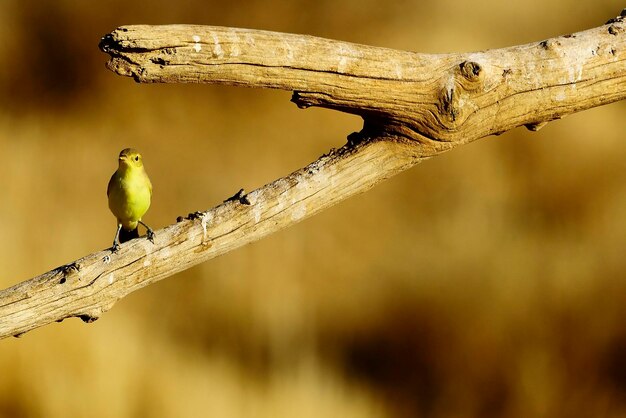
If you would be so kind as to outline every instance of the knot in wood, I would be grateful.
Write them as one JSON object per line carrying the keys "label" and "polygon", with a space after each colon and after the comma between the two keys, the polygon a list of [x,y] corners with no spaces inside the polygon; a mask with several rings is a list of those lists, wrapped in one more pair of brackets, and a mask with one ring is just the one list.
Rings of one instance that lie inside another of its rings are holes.
{"label": "knot in wood", "polygon": [[609,34],[612,35],[616,36],[623,32],[624,32],[624,28],[621,26],[615,24],[611,24],[611,26],[609,26],[608,31]]}
{"label": "knot in wood", "polygon": [[480,81],[483,72],[481,67],[478,63],[471,61],[465,61],[460,64],[460,70],[463,77],[467,80],[471,82],[475,82]]}
{"label": "knot in wood", "polygon": [[456,130],[465,120],[467,116],[471,113],[472,93],[484,90],[486,76],[487,72],[484,66],[473,60],[467,60],[462,62],[452,69],[446,80],[443,84],[443,88],[439,95],[439,122],[448,130]]}
{"label": "knot in wood", "polygon": [[486,74],[487,72],[484,66],[475,61],[468,60],[460,63],[457,68],[455,73],[455,77],[461,89],[467,92],[472,92],[484,89]]}

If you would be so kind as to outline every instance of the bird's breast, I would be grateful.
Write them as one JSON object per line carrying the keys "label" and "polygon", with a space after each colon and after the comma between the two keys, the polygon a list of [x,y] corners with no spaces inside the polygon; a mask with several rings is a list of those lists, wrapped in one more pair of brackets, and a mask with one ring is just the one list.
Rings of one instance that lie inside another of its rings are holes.
{"label": "bird's breast", "polygon": [[150,205],[151,199],[151,184],[145,173],[131,173],[127,172],[122,175],[117,174],[113,177],[111,186],[109,189],[109,206],[112,212],[125,227],[135,225],[147,211]]}

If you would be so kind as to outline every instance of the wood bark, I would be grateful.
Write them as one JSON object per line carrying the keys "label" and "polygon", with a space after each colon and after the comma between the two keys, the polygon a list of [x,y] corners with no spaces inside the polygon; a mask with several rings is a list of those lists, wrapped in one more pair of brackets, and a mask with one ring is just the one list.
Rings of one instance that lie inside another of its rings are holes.
{"label": "wood bark", "polygon": [[138,289],[289,226],[355,194],[364,192],[379,182],[430,157],[476,139],[524,125],[534,131],[548,122],[579,111],[626,98],[626,23],[622,15],[597,28],[521,46],[470,53],[429,55],[368,46],[306,36],[253,30],[207,26],[181,25],[120,27],[101,39],[100,48],[111,56],[106,67],[120,75],[129,76],[142,83],[218,83],[241,86],[293,90],[293,100],[300,108],[319,106],[360,115],[365,120],[362,131],[349,135],[347,143],[299,170],[247,194],[241,192],[211,210],[194,213],[174,224],[157,231],[154,244],[143,238],[124,243],[116,254],[104,249],[0,292],[0,337],[18,335],[45,324],[76,316],[89,323],[111,308],[117,300]]}

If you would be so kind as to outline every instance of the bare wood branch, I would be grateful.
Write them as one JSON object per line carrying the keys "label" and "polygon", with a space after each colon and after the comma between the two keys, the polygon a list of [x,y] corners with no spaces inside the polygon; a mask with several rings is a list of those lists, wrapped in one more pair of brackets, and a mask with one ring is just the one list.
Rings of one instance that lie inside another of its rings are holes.
{"label": "bare wood branch", "polygon": [[547,122],[571,113],[626,98],[626,23],[621,16],[598,28],[527,45],[474,53],[434,55],[412,53],[304,36],[242,29],[184,25],[120,27],[102,39],[101,48],[112,56],[107,68],[141,82],[201,82],[294,90],[293,101],[301,107],[320,106],[361,115],[365,122],[361,133],[349,135],[347,144],[299,170],[250,193],[240,194],[211,210],[200,212],[156,232],[155,244],[141,238],[122,245],[119,253],[97,252],[0,292],[0,337],[17,335],[52,322],[75,316],[89,322],[96,319],[122,297],[142,287],[289,226],[355,194],[364,192],[379,182],[422,161],[461,144],[524,124],[534,131]]}
{"label": "bare wood branch", "polygon": [[121,75],[132,76],[138,82],[199,82],[275,88],[295,91],[293,99],[301,107],[320,106],[362,115],[370,125],[414,139],[464,143],[523,125],[537,125],[577,111],[623,99],[626,95],[626,35],[621,17],[606,25],[582,32],[525,45],[473,53],[432,55],[386,49],[306,36],[243,29],[186,25],[156,26],[130,26],[119,28],[103,39],[101,47],[112,56],[107,67]]}
{"label": "bare wood branch", "polygon": [[[412,148],[401,142],[390,140],[378,140],[336,150],[286,177],[277,180],[246,195],[242,194],[206,212],[198,212],[175,224],[157,231],[154,244],[143,238],[124,243],[116,254],[108,250],[95,253],[0,292],[0,337],[19,334],[40,326],[74,316],[90,322],[112,307],[117,300],[138,289],[202,262],[225,253],[299,221],[320,211],[347,197],[366,190],[385,178],[415,164],[420,159],[415,157]],[[375,170],[383,166],[386,170]]]}

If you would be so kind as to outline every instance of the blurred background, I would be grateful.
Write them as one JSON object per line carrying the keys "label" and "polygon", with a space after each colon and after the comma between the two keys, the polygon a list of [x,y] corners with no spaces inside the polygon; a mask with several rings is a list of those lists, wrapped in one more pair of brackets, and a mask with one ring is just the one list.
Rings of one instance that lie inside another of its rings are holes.
{"label": "blurred background", "polygon": [[[626,417],[626,143],[626,101],[575,114],[533,133],[518,129],[465,146],[420,165],[303,223],[141,290],[120,301],[98,321],[88,326],[75,318],[0,342],[0,417]],[[105,189],[120,150],[131,145],[141,151],[154,186],[153,205],[144,220],[155,229],[174,223],[177,216],[213,207],[242,187],[251,191],[312,161],[360,128],[360,118],[322,109],[299,110],[289,102],[290,92],[201,85],[140,85],[105,70],[107,56],[97,49],[100,37],[123,24],[199,23],[301,33],[373,45],[432,53],[480,50],[526,43],[599,26],[625,7],[620,1],[532,0],[525,2],[398,1],[348,0],[289,1],[141,1],[1,0],[0,5],[0,288],[4,288],[111,245],[116,222],[108,210]]]}

